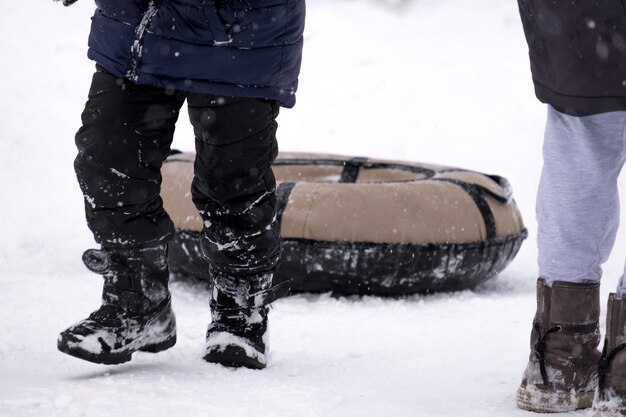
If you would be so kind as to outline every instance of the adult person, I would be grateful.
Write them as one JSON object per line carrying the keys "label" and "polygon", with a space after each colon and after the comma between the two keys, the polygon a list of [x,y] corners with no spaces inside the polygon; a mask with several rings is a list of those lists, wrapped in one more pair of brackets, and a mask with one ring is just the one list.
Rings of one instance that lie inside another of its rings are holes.
{"label": "adult person", "polygon": [[516,398],[519,408],[540,412],[564,412],[593,406],[597,416],[626,415],[626,353],[624,349],[626,317],[626,275],[621,275],[616,292],[608,296],[607,331],[602,354],[597,350],[600,341],[599,322],[600,309],[599,288],[603,265],[613,246],[619,222],[618,176],[626,159],[626,12],[624,2],[617,0],[605,0],[593,2],[575,1],[517,0],[529,49],[532,74],[537,98],[548,105],[547,123],[543,147],[544,163],[537,198],[539,280],[537,284],[537,309],[532,328],[530,357]]}

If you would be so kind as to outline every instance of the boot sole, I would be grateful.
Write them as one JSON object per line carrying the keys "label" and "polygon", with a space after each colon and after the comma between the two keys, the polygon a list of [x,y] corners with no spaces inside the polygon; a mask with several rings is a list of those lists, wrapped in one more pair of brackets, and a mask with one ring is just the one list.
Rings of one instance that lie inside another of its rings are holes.
{"label": "boot sole", "polygon": [[622,417],[626,415],[626,410],[622,411],[618,411],[598,410],[594,410],[592,414],[592,417]]}
{"label": "boot sole", "polygon": [[623,400],[621,399],[609,399],[608,401],[604,400],[596,400],[593,407],[592,417],[621,417],[626,416],[626,409],[620,406],[619,404],[623,404]]}
{"label": "boot sole", "polygon": [[237,368],[242,367],[259,370],[264,369],[267,365],[259,361],[246,355],[245,350],[240,347],[233,345],[228,345],[222,350],[213,350],[205,355],[203,358],[206,362],[220,364],[224,366]]}
{"label": "boot sole", "polygon": [[593,410],[593,413],[590,415],[593,417],[621,417],[626,416],[626,410],[622,411],[618,411],[598,410]]}
{"label": "boot sole", "polygon": [[57,346],[59,351],[74,357],[94,363],[109,365],[115,365],[124,363],[130,361],[134,352],[139,351],[151,353],[157,353],[168,349],[174,346],[177,340],[175,335],[161,342],[145,345],[138,348],[129,349],[125,351],[96,353],[77,348],[72,348],[63,342],[59,341]]}
{"label": "boot sole", "polygon": [[593,405],[594,391],[583,391],[573,394],[569,392],[559,391],[550,391],[532,385],[530,386],[520,386],[517,391],[516,400],[518,408],[529,411],[541,413],[559,413],[589,408]]}

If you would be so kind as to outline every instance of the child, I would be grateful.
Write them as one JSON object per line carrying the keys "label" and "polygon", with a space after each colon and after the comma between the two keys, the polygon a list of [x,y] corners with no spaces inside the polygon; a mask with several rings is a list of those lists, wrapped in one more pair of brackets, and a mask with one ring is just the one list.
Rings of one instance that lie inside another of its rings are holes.
{"label": "child", "polygon": [[[97,9],[92,22],[88,55],[97,65],[76,142],[79,151],[74,165],[85,200],[87,222],[101,248],[86,251],[82,259],[90,270],[104,276],[103,304],[95,313],[59,334],[58,349],[72,356],[98,363],[116,364],[128,361],[134,351],[159,352],[176,343],[175,321],[168,289],[167,243],[176,232],[159,198],[162,163],[169,154],[176,121],[185,99],[196,138],[195,176],[192,187],[193,200],[204,222],[202,249],[210,263],[214,279],[210,303],[212,318],[207,334],[204,358],[207,362],[261,369],[266,366],[268,304],[285,293],[285,287],[273,285],[272,276],[281,253],[276,213],[275,180],[271,166],[277,154],[276,129],[279,106],[293,107],[301,58],[305,5],[303,0],[96,0]],[[63,0],[66,7],[77,0]]]}
{"label": "child", "polygon": [[537,283],[537,308],[531,336],[531,355],[516,397],[519,408],[540,412],[564,412],[593,406],[596,416],[626,415],[626,353],[624,349],[626,318],[626,277],[622,275],[615,293],[608,297],[607,332],[602,355],[598,350],[600,335],[598,323],[600,311],[599,286],[602,271],[601,266],[607,259],[614,243],[619,221],[619,207],[617,179],[626,158],[626,12],[622,1],[610,0],[596,2],[574,1],[519,0],[519,7],[530,52],[531,66],[536,95],[543,102],[549,104],[544,143],[544,162],[537,201],[539,279]]}

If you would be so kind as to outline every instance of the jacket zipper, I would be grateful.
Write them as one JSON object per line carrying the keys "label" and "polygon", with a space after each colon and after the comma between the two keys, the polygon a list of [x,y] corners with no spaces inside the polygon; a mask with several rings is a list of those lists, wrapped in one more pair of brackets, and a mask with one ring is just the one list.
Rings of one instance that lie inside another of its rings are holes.
{"label": "jacket zipper", "polygon": [[134,82],[138,82],[140,61],[142,57],[143,43],[147,28],[151,21],[158,11],[158,8],[154,1],[150,1],[148,8],[144,14],[139,24],[135,30],[135,37],[132,44],[131,49],[132,62],[131,67],[127,74],[128,78]]}

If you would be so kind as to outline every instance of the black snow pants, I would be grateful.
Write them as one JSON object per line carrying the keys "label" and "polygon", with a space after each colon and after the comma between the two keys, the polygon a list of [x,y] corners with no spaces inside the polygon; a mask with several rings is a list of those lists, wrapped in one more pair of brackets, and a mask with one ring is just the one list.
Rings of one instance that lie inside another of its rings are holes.
{"label": "black snow pants", "polygon": [[276,137],[278,104],[273,101],[249,98],[230,97],[171,90],[136,84],[116,78],[99,67],[94,76],[85,109],[82,115],[82,126],[76,134],[78,153],[75,163],[76,174],[84,196],[87,222],[98,243],[110,247],[136,247],[152,245],[170,240],[175,232],[173,224],[164,209],[160,193],[162,163],[168,157],[180,108],[186,100],[196,139],[196,156],[192,189],[192,198],[204,222],[202,247],[213,268],[220,272],[238,275],[273,270],[280,257],[279,225],[276,220],[275,180],[271,166],[278,153]]}

